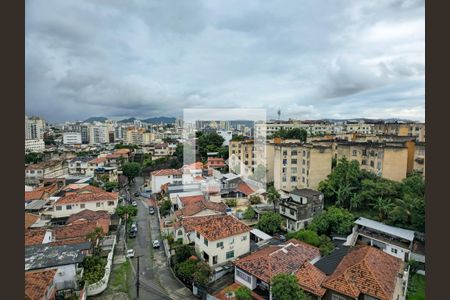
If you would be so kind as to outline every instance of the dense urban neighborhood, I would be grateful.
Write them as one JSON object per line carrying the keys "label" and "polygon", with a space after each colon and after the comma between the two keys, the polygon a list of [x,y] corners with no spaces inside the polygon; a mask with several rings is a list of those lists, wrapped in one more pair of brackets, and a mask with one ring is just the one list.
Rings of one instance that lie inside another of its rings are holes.
{"label": "dense urban neighborhood", "polygon": [[182,118],[160,118],[116,120],[98,117],[76,122],[50,123],[38,116],[25,116],[25,300],[78,299],[224,299],[263,299],[386,300],[425,299],[425,123],[402,120],[312,120],[228,121],[203,119],[188,125]]}

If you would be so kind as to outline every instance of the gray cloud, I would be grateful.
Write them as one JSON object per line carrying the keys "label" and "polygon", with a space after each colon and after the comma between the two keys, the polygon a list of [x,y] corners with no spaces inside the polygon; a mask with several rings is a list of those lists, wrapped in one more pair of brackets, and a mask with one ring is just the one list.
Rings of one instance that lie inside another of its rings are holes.
{"label": "gray cloud", "polygon": [[182,109],[192,107],[253,107],[268,108],[268,117],[275,117],[276,110],[281,107],[284,118],[367,117],[406,117],[424,120],[424,2],[407,0],[351,1],[344,4],[333,1],[284,1],[280,3],[255,0],[249,1],[118,1],[74,1],[38,0],[26,2],[26,114],[40,114],[51,121],[86,118],[95,115],[144,117],[162,115],[178,116],[182,114]]}

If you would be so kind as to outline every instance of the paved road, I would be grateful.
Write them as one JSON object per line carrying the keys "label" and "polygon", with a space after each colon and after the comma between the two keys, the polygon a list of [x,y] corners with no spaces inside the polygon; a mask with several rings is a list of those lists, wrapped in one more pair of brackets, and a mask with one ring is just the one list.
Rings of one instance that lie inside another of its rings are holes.
{"label": "paved road", "polygon": [[[140,258],[140,295],[139,299],[197,299],[192,295],[191,291],[178,281],[172,274],[167,263],[167,259],[163,250],[159,227],[159,222],[157,214],[149,215],[148,210],[148,206],[145,198],[138,197],[138,214],[136,220],[138,224],[138,232],[134,246],[136,256],[143,255]],[[135,183],[131,188],[131,197],[135,199],[134,194],[143,183],[143,178],[136,178]],[[161,245],[161,249],[153,249],[151,245],[154,239],[159,239]],[[136,297],[135,279],[131,287],[133,298]],[[132,259],[134,270],[137,268],[137,258]]]}

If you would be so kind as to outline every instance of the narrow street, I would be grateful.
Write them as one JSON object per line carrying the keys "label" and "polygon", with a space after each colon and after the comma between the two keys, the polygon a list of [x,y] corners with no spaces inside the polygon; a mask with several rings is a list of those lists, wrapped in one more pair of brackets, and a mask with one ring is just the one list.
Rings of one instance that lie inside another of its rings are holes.
{"label": "narrow street", "polygon": [[[138,212],[136,219],[138,226],[138,233],[134,245],[136,256],[140,256],[140,281],[139,299],[196,299],[188,289],[173,276],[167,263],[167,259],[164,252],[159,227],[159,222],[156,212],[153,216],[148,213],[148,205],[145,198],[141,197],[134,197],[134,193],[139,191],[139,187],[143,184],[143,178],[136,178],[134,184],[130,190],[131,198],[137,200]],[[130,284],[130,288],[134,300],[136,297],[135,278]],[[152,249],[152,240],[159,239],[161,246],[159,249]],[[132,258],[132,265],[135,273],[137,267],[137,258]]]}

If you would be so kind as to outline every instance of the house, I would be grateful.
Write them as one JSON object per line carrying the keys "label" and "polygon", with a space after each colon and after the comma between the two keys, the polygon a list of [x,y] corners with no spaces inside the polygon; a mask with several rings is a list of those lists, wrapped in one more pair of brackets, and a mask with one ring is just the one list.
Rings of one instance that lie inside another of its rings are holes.
{"label": "house", "polygon": [[279,213],[286,221],[286,227],[288,231],[297,231],[306,227],[311,220],[322,212],[324,207],[324,195],[320,192],[310,189],[296,189],[291,192],[288,192],[281,200],[279,204]]}
{"label": "house", "polygon": [[54,300],[56,293],[55,280],[55,276],[57,272],[57,269],[48,269],[46,270],[41,270],[37,271],[25,272],[25,300]]}
{"label": "house", "polygon": [[273,277],[278,274],[285,273],[292,274],[298,270],[305,262],[313,263],[320,259],[320,251],[318,248],[297,240],[293,239],[279,245],[269,245],[248,255],[234,261],[235,269],[235,282],[243,285],[250,289],[259,295],[266,298],[266,300],[268,296],[271,300],[271,282]]}
{"label": "house", "polygon": [[92,247],[92,243],[89,242],[83,243],[59,246],[54,246],[46,244],[29,246],[25,247],[25,272],[36,271],[41,271],[51,269],[58,269],[54,278],[54,283],[56,290],[71,290],[75,292],[81,292],[83,288],[80,284],[80,280],[82,279],[83,271],[81,264],[87,253]]}
{"label": "house", "polygon": [[405,299],[408,276],[408,272],[402,260],[377,249],[373,247],[365,246],[359,246],[351,249],[339,264],[331,276],[323,280],[322,287],[327,290],[322,299],[333,300],[367,299],[386,300],[390,300]]}
{"label": "house", "polygon": [[195,226],[195,249],[200,258],[206,262],[211,266],[216,266],[235,259],[250,252],[250,228],[231,215],[228,215],[214,218],[211,218],[206,221]]}
{"label": "house", "polygon": [[157,193],[161,192],[161,186],[168,183],[169,184],[182,184],[182,171],[178,169],[161,169],[163,170],[159,170],[151,172],[151,183],[152,193]]}
{"label": "house", "polygon": [[67,165],[64,160],[50,160],[39,163],[30,165],[25,168],[25,184],[32,185],[38,185],[40,181],[45,178],[53,178],[62,176],[67,174],[68,170]]}
{"label": "house", "polygon": [[69,161],[68,166],[68,173],[71,175],[86,175],[87,171],[89,167],[88,162],[93,160],[94,158],[90,156],[85,156],[83,157],[76,157]]}
{"label": "house", "polygon": [[177,195],[176,196],[176,201],[177,209],[181,209],[186,206],[187,206],[200,202],[204,201],[205,199],[204,195],[202,193],[198,194],[196,193],[193,195],[182,195],[187,193],[181,193]]}
{"label": "house", "polygon": [[88,167],[88,168],[85,175],[89,176],[93,176],[96,168],[106,166],[106,158],[104,157],[99,157],[91,160],[87,163]]}
{"label": "house", "polygon": [[204,216],[210,216],[220,214],[225,214],[228,208],[226,204],[222,202],[214,202],[203,200],[202,201],[193,203],[189,205],[187,205],[181,209],[176,211],[175,214],[178,219],[189,217]]}
{"label": "house", "polygon": [[208,157],[207,160],[207,167],[209,168],[220,169],[225,167],[226,165],[224,159],[220,157]]}
{"label": "house", "polygon": [[95,211],[87,209],[86,209],[71,215],[66,222],[66,224],[70,225],[70,224],[81,221],[91,221],[96,223],[96,227],[101,227],[103,231],[104,234],[108,234],[109,230],[109,226],[111,225],[111,216],[107,211],[103,210]]}
{"label": "house", "polygon": [[183,244],[189,244],[195,242],[195,226],[196,226],[212,219],[215,218],[224,216],[224,214],[217,214],[217,215],[183,218],[179,221],[174,224],[174,240],[181,240]]}
{"label": "house", "polygon": [[94,171],[94,177],[97,181],[108,182],[118,182],[118,172],[117,167],[97,167]]}
{"label": "house", "polygon": [[81,188],[73,192],[66,192],[65,196],[60,198],[54,203],[52,207],[42,213],[50,216],[53,218],[57,218],[68,217],[85,209],[89,209],[95,211],[105,210],[110,214],[114,213],[118,204],[118,193],[112,192],[106,192],[99,188],[90,185],[83,188]]}
{"label": "house", "polygon": [[346,245],[366,244],[377,248],[387,253],[404,261],[409,261],[415,237],[415,233],[414,231],[387,225],[383,223],[361,217],[354,222],[355,225],[351,234],[347,237]]}

